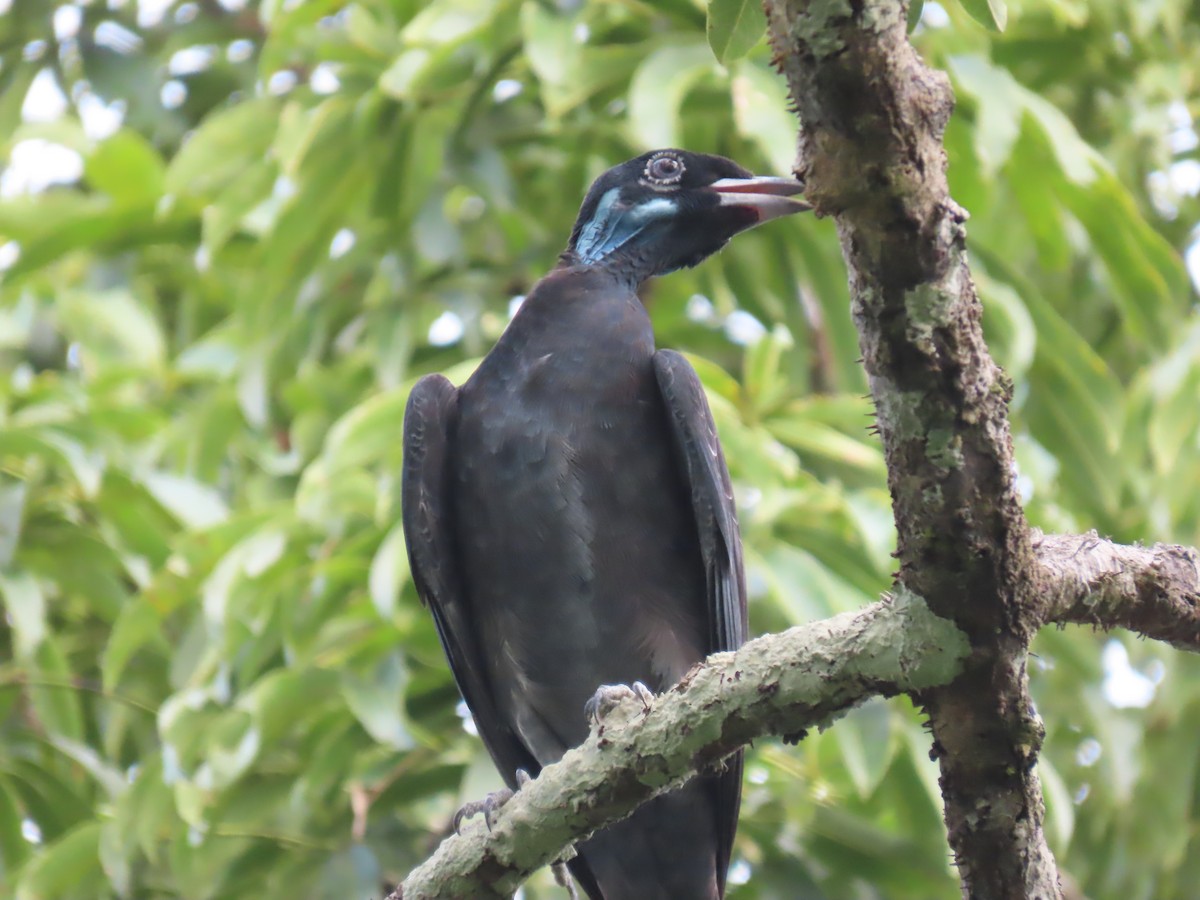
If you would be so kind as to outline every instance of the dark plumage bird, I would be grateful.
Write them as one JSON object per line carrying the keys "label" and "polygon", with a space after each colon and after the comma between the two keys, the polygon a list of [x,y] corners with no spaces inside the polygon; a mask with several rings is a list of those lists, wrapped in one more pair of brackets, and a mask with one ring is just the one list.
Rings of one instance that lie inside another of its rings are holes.
{"label": "dark plumage bird", "polygon": [[[709,653],[736,648],[746,639],[746,605],[740,541],[728,473],[700,381],[683,355],[655,348],[651,324],[635,290],[645,279],[698,263],[724,246],[733,235],[766,220],[809,208],[793,198],[802,187],[790,179],[756,177],[723,157],[661,149],[610,169],[589,189],[560,265],[535,285],[492,351],[460,389],[438,374],[420,379],[410,397],[404,424],[403,520],[415,585],[431,613],[454,675],[490,754],[510,787],[516,787],[518,768],[534,775],[588,736],[584,705],[601,684],[641,682],[660,693]],[[582,843],[568,867],[592,900],[715,900],[723,895],[740,798],[741,756],[722,773],[698,777]]]}

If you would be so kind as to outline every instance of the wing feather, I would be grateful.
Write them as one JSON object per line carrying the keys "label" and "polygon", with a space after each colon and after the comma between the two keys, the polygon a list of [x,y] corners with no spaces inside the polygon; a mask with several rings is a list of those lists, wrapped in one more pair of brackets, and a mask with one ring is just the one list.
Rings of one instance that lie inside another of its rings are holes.
{"label": "wing feather", "polygon": [[[708,653],[736,649],[746,640],[748,629],[746,593],[741,544],[731,482],[714,422],[698,376],[684,356],[672,350],[659,350],[653,358],[657,381],[669,418],[676,456],[690,490],[697,531],[706,572],[710,644]],[[743,761],[740,751],[728,760],[726,770],[714,779],[719,821],[718,869],[722,896],[740,804]]]}
{"label": "wing feather", "polygon": [[509,786],[516,788],[515,771],[521,767],[534,776],[540,770],[532,755],[497,710],[488,681],[481,641],[473,625],[470,607],[457,574],[459,570],[454,539],[453,506],[450,500],[450,453],[457,416],[457,389],[442,375],[429,375],[417,381],[410,396],[404,417],[404,455],[402,473],[402,519],[412,575],[420,599],[429,608],[455,680],[474,717],[481,738]]}

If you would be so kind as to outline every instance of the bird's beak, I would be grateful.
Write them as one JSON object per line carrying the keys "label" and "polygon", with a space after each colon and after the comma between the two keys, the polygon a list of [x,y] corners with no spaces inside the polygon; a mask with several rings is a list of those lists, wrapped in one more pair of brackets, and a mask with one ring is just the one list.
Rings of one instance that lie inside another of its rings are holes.
{"label": "bird's beak", "polygon": [[732,178],[720,179],[709,186],[718,193],[720,205],[750,209],[757,212],[759,223],[778,217],[806,211],[812,208],[806,201],[792,198],[805,190],[801,182],[788,178],[768,176],[758,176],[749,178]]}

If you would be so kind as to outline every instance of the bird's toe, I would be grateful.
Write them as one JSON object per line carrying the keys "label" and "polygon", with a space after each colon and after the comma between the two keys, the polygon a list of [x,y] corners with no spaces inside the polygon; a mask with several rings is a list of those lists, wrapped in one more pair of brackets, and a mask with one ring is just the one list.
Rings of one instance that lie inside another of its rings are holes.
{"label": "bird's toe", "polygon": [[634,681],[631,686],[633,692],[642,703],[643,709],[643,713],[649,711],[654,699],[654,694],[642,681]]}
{"label": "bird's toe", "polygon": [[644,712],[648,711],[652,703],[654,696],[648,687],[638,680],[631,685],[601,685],[590,699],[585,704],[584,711],[589,723],[598,724],[626,699],[635,699],[640,701]]}
{"label": "bird's toe", "polygon": [[[482,813],[489,832],[494,822],[496,814],[502,806],[509,801],[515,792],[507,788],[489,793],[483,800],[467,802],[460,807],[453,817],[453,828],[456,833],[460,832],[463,821],[476,815]],[[529,776],[525,772],[525,778],[530,781]]]}

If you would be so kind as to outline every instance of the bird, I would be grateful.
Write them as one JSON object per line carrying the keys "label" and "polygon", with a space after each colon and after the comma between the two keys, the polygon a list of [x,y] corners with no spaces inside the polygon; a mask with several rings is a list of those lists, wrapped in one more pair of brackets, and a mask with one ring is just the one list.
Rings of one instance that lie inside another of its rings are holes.
{"label": "bird", "polygon": [[[417,380],[406,406],[403,430],[402,521],[413,581],[432,617],[453,676],[492,759],[510,790],[587,739],[589,725],[583,710],[602,685],[629,685],[662,693],[710,653],[738,648],[748,631],[742,551],[730,477],[700,380],[682,353],[656,347],[651,323],[637,289],[653,277],[698,264],[747,228],[811,208],[798,197],[804,186],[791,178],[756,176],[725,157],[664,148],[641,155],[606,171],[590,186],[558,265],[533,286],[493,348],[460,388],[438,373]],[[740,802],[742,759],[737,753],[722,771],[698,776],[580,843],[567,867],[590,900],[718,900],[723,897]]]}

